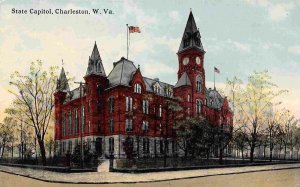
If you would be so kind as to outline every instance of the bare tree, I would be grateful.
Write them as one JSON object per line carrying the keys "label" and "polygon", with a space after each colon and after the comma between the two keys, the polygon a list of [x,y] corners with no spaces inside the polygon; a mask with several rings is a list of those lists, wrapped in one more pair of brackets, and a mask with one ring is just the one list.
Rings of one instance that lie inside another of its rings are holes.
{"label": "bare tree", "polygon": [[277,97],[287,91],[283,90],[278,90],[277,85],[271,82],[271,77],[267,71],[261,72],[255,72],[248,78],[248,82],[244,89],[242,89],[240,96],[236,98],[236,107],[241,111],[241,115],[246,119],[246,123],[242,124],[244,129],[248,136],[248,140],[250,149],[250,162],[253,162],[254,158],[254,151],[258,144],[258,139],[263,130],[263,127],[266,122],[264,116],[268,108],[269,103],[273,101]]}
{"label": "bare tree", "polygon": [[13,73],[11,76],[11,80],[10,84],[14,86],[15,90],[9,92],[15,95],[16,99],[14,104],[16,108],[20,109],[25,119],[24,122],[27,125],[33,127],[39,146],[41,154],[42,160],[43,165],[46,165],[46,157],[44,141],[47,132],[51,117],[54,105],[54,101],[53,94],[56,88],[56,82],[57,78],[55,74],[56,67],[50,67],[49,72],[42,70],[42,61],[38,60],[32,63],[30,67],[30,71],[28,75],[23,75],[18,72]]}

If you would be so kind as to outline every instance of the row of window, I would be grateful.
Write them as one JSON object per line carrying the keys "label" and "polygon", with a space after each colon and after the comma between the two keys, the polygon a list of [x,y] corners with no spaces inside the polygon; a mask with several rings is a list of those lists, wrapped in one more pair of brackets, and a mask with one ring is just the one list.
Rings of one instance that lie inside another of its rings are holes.
{"label": "row of window", "polygon": [[[133,131],[133,120],[131,119],[126,119],[125,122],[125,130],[126,132],[130,132]],[[149,128],[149,122],[145,120],[143,120],[141,126],[141,128],[143,132],[147,132]],[[111,119],[109,121],[109,127],[110,133],[114,133],[114,129],[115,129],[114,125],[114,121],[115,120]],[[159,128],[161,128],[161,125],[159,125]]]}
{"label": "row of window", "polygon": [[[161,95],[161,91],[162,89],[161,87],[157,82],[153,87],[154,92],[159,95]],[[140,94],[142,90],[142,89],[141,85],[137,83],[137,84],[134,85],[134,91],[135,93],[139,93]],[[173,92],[172,88],[166,88],[165,93],[166,91],[166,96],[171,97],[173,96]]]}

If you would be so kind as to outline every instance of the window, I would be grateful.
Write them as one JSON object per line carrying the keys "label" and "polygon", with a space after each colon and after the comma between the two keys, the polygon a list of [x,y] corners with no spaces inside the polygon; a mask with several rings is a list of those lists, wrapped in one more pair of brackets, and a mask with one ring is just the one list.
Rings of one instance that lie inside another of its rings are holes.
{"label": "window", "polygon": [[114,150],[114,139],[115,138],[111,137],[109,139],[109,153],[112,154],[113,154]]}
{"label": "window", "polygon": [[161,94],[161,89],[159,85],[160,84],[156,84],[154,87],[154,92],[157,94]]}
{"label": "window", "polygon": [[72,152],[72,141],[70,139],[68,146],[68,150],[71,154]]}
{"label": "window", "polygon": [[189,39],[188,38],[184,40],[184,47],[190,46],[189,45]]}
{"label": "window", "polygon": [[149,139],[147,138],[143,138],[143,153],[146,154],[150,153],[149,144]]}
{"label": "window", "polygon": [[164,149],[163,140],[160,140],[160,154],[163,154],[164,153]]}
{"label": "window", "polygon": [[110,119],[109,124],[110,132],[113,133],[114,131],[114,120],[112,119]]}
{"label": "window", "polygon": [[199,74],[196,79],[196,90],[197,92],[201,92],[202,91],[201,86],[201,78]]}
{"label": "window", "polygon": [[88,133],[92,132],[90,131],[91,129],[90,130],[91,125],[89,120],[88,123]]}
{"label": "window", "polygon": [[148,121],[143,121],[142,124],[142,130],[143,132],[147,132],[148,131],[148,127],[149,125]]}
{"label": "window", "polygon": [[201,112],[201,102],[198,98],[196,101],[196,114],[200,114]]}
{"label": "window", "polygon": [[198,46],[200,46],[200,40],[197,36],[197,38],[195,38],[195,44]]}
{"label": "window", "polygon": [[187,96],[187,101],[190,102],[191,98],[189,93]]}
{"label": "window", "polygon": [[69,135],[72,135],[72,114],[70,110],[68,113],[68,126],[69,130],[68,128],[69,132]]}
{"label": "window", "polygon": [[160,123],[158,127],[160,132],[162,131],[162,124]]}
{"label": "window", "polygon": [[86,107],[82,106],[81,111],[81,133],[84,133],[85,131],[85,108]]}
{"label": "window", "polygon": [[101,102],[99,101],[97,101],[97,112],[100,113],[102,106],[101,107]]}
{"label": "window", "polygon": [[126,119],[125,124],[125,128],[126,132],[131,132],[133,130],[132,119]]}
{"label": "window", "polygon": [[74,110],[75,119],[74,121],[75,133],[77,136],[78,132],[78,110],[76,107]]}
{"label": "window", "polygon": [[155,138],[154,140],[154,154],[156,157],[157,153],[157,144],[156,146],[157,142]]}
{"label": "window", "polygon": [[157,116],[162,117],[162,105],[159,105],[159,115]]}
{"label": "window", "polygon": [[204,104],[207,105],[207,99],[205,99]]}
{"label": "window", "polygon": [[103,89],[101,85],[98,85],[97,88],[97,92],[98,96],[101,96],[103,92]]}
{"label": "window", "polygon": [[110,97],[108,101],[109,109],[110,114],[111,113],[114,112],[114,97]]}
{"label": "window", "polygon": [[89,137],[87,140],[87,150],[91,150],[91,139]]}
{"label": "window", "polygon": [[149,114],[149,101],[147,100],[143,100],[142,103],[143,113],[145,114]]}
{"label": "window", "polygon": [[219,121],[220,126],[222,123],[222,118],[220,116]]}
{"label": "window", "polygon": [[130,97],[126,97],[126,110],[127,112],[132,111],[132,98]]}
{"label": "window", "polygon": [[188,108],[187,111],[188,115],[190,115],[190,108]]}
{"label": "window", "polygon": [[141,89],[142,91],[141,86],[140,84],[135,84],[134,87],[134,92],[137,93],[141,93]]}
{"label": "window", "polygon": [[169,141],[167,140],[165,140],[165,148],[167,155],[169,152]]}
{"label": "window", "polygon": [[66,113],[64,113],[62,119],[62,135],[65,136],[66,134]]}
{"label": "window", "polygon": [[171,87],[167,87],[169,88],[166,88],[166,96],[168,97],[172,97],[173,95],[173,91]]}

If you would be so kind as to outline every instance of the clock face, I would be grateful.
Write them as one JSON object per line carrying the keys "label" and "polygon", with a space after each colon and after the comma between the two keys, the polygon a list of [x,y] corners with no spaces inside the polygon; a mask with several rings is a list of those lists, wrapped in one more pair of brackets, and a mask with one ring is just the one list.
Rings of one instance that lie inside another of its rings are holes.
{"label": "clock face", "polygon": [[200,62],[201,62],[199,57],[196,57],[196,62],[199,66]]}
{"label": "clock face", "polygon": [[189,58],[187,57],[186,56],[183,60],[183,65],[187,65],[189,62]]}

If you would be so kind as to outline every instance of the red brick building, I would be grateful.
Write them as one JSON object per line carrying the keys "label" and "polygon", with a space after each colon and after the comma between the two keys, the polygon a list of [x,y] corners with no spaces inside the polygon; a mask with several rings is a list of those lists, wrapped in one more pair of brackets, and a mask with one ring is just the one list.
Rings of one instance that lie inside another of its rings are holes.
{"label": "red brick building", "polygon": [[[113,70],[107,75],[105,72],[99,51],[95,42],[95,44],[87,65],[87,70],[84,78],[85,82],[74,90],[70,90],[63,67],[57,83],[57,90],[55,94],[55,138],[58,149],[58,154],[63,154],[68,151],[73,152],[74,148],[80,141],[81,135],[85,143],[91,150],[97,152],[101,156],[113,154],[117,157],[124,157],[124,141],[128,136],[133,145],[133,150],[140,155],[145,155],[152,156],[162,154],[165,149],[170,156],[178,151],[176,144],[172,137],[177,133],[172,130],[173,114],[168,108],[170,101],[178,103],[181,107],[182,117],[195,117],[199,115],[205,116],[208,120],[217,125],[221,123],[228,126],[232,126],[232,114],[229,108],[227,99],[222,97],[215,89],[207,89],[205,83],[204,57],[205,53],[202,45],[200,32],[197,28],[192,12],[189,16],[179,49],[177,54],[178,58],[178,63],[177,84],[171,85],[163,82],[158,79],[153,79],[143,76],[139,67],[136,67],[135,63],[123,57],[118,61],[113,63]],[[164,148],[163,138],[167,138],[168,142]],[[174,99],[180,97],[180,102]]]}

